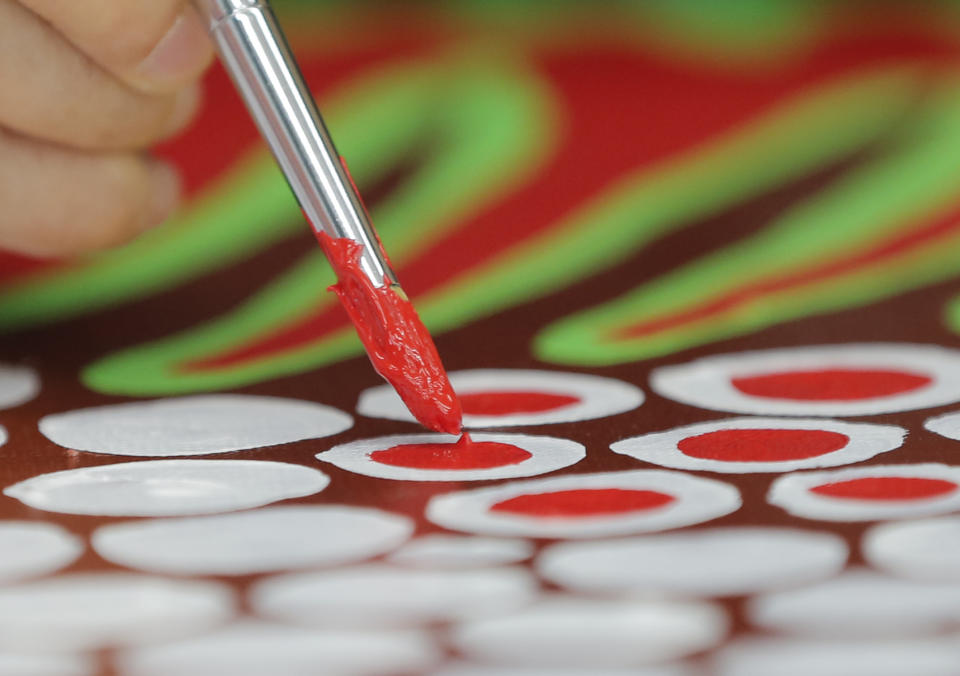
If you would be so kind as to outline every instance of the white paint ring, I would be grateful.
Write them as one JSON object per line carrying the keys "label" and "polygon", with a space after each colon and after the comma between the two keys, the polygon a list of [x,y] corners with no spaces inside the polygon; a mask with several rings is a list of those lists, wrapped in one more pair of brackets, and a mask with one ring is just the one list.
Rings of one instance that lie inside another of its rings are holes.
{"label": "white paint ring", "polygon": [[388,558],[391,563],[407,566],[425,568],[471,568],[519,563],[528,559],[534,554],[534,545],[526,540],[514,538],[501,538],[439,534],[431,534],[412,540],[391,554]]}
{"label": "white paint ring", "polygon": [[[876,465],[817,472],[803,472],[784,476],[775,480],[768,491],[767,500],[793,515],[811,519],[834,521],[866,521],[909,518],[946,513],[960,509],[960,468],[936,463],[925,464]],[[908,499],[865,499],[817,494],[813,491],[819,487],[872,479],[897,479],[941,482],[955,486],[946,494]]]}
{"label": "white paint ring", "polygon": [[454,444],[459,437],[442,434],[393,435],[360,440],[336,446],[327,451],[317,454],[318,459],[349,471],[372,477],[413,481],[458,481],[485,480],[531,476],[546,473],[572,465],[586,456],[584,446],[574,441],[552,437],[509,434],[485,434],[477,433],[470,436],[476,442],[495,442],[517,447],[529,453],[529,457],[521,462],[486,468],[464,469],[444,469],[420,468],[387,464],[373,459],[372,454],[397,446],[428,444]]}
{"label": "white paint ring", "polygon": [[292,676],[340,675],[359,676],[379,676],[385,673],[421,673],[441,660],[441,654],[426,633],[412,630],[385,632],[357,632],[337,630],[319,630],[251,621],[240,621],[216,632],[177,642],[127,651],[116,659],[124,676],[255,676],[275,675]]}
{"label": "white paint ring", "polygon": [[689,667],[678,664],[669,664],[631,668],[557,667],[542,668],[534,667],[488,666],[462,662],[449,664],[435,671],[431,672],[429,676],[694,676],[694,672]]}
{"label": "white paint ring", "polygon": [[[567,475],[542,479],[511,482],[491,487],[440,495],[430,499],[426,509],[426,517],[432,522],[449,529],[487,535],[520,536],[542,538],[587,538],[660,531],[708,521],[736,511],[742,505],[739,491],[729,484],[676,472],[657,470]],[[517,498],[581,490],[598,491],[651,492],[668,496],[672,501],[661,507],[590,516],[551,516],[547,518],[492,511],[500,503]]]}
{"label": "white paint ring", "polygon": [[609,668],[634,666],[681,658],[711,647],[720,642],[727,632],[727,617],[720,608],[705,603],[661,602],[635,600],[615,601],[593,600],[569,597],[552,597],[514,614],[466,622],[454,627],[451,632],[451,641],[458,650],[470,659],[489,664],[520,666]]}
{"label": "white paint ring", "polygon": [[946,516],[936,518],[880,524],[869,529],[865,535],[861,547],[866,558],[872,565],[892,574],[924,581],[960,582],[960,516]]}
{"label": "white paint ring", "polygon": [[[670,468],[727,473],[785,472],[801,469],[836,466],[856,463],[900,447],[907,431],[898,426],[843,422],[826,419],[771,418],[743,417],[692,424],[661,432],[632,437],[613,443],[610,448],[615,452],[633,457],[639,460]],[[729,430],[808,430],[829,432],[845,435],[849,439],[843,447],[833,451],[804,458],[772,461],[736,460],[697,457],[684,453],[680,446],[684,440],[716,433],[722,433]]]}
{"label": "white paint ring", "polygon": [[284,575],[268,578],[256,584],[249,593],[252,606],[260,616],[282,621],[311,626],[375,628],[400,628],[494,615],[516,610],[532,602],[538,596],[538,585],[526,568],[503,567],[468,570],[414,570],[379,564],[368,564],[335,570]]}
{"label": "white paint ring", "polygon": [[[549,410],[488,415],[463,413],[463,425],[468,428],[502,427],[572,422],[614,415],[637,408],[644,402],[643,392],[635,386],[618,380],[586,374],[536,370],[506,369],[478,369],[449,372],[450,382],[460,396],[490,392],[533,392],[574,397],[580,401]],[[416,422],[391,386],[383,385],[363,391],[357,405],[357,412],[366,416]]]}
{"label": "white paint ring", "polygon": [[837,574],[846,564],[848,549],[843,539],[833,534],[791,529],[751,527],[747,528],[720,528],[599,541],[560,543],[548,547],[537,559],[537,571],[547,580],[576,591],[587,593],[661,595],[672,597],[711,597],[734,596],[815,581]]}
{"label": "white paint ring", "polygon": [[960,584],[952,584],[906,581],[863,570],[850,570],[835,578],[798,588],[767,593],[748,601],[747,614],[753,624],[781,633],[828,638],[845,637],[902,637],[934,634],[960,626]]}
{"label": "white paint ring", "polygon": [[[702,408],[759,415],[818,416],[838,417],[868,415],[935,407],[960,401],[960,352],[936,345],[885,343],[860,343],[775,349],[710,356],[684,364],[657,368],[651,373],[650,383],[653,390],[670,399]],[[929,378],[930,382],[915,389],[889,395],[855,399],[801,400],[761,396],[745,393],[733,385],[731,379],[828,369],[878,369],[900,371]]]}
{"label": "white paint ring", "polygon": [[172,516],[223,512],[257,507],[281,500],[315,494],[330,484],[328,476],[316,469],[294,464],[266,461],[238,460],[179,460],[175,459],[120,463],[62,471],[36,476],[8,487],[2,492],[33,508],[53,512],[88,515],[115,516]]}
{"label": "white paint ring", "polygon": [[96,663],[92,657],[85,655],[72,655],[68,654],[56,655],[9,653],[0,653],[0,674],[7,676],[94,676],[98,672]]}
{"label": "white paint ring", "polygon": [[161,641],[194,634],[213,628],[234,615],[233,592],[226,586],[211,582],[176,580],[122,573],[90,573],[58,576],[11,587],[0,588],[0,649],[13,651],[52,652],[90,651],[110,647]]}
{"label": "white paint ring", "polygon": [[77,410],[46,416],[39,421],[40,431],[54,443],[69,449],[115,455],[142,456],[174,456],[212,454],[263,447],[334,435],[352,427],[352,418],[339,410],[314,402],[274,397],[234,394],[211,394],[118,404]]}
{"label": "white paint ring", "polygon": [[0,583],[6,583],[30,577],[37,577],[57,571],[71,564],[81,555],[85,548],[82,540],[71,534],[61,527],[51,523],[23,521],[0,521]]}
{"label": "white paint ring", "polygon": [[40,392],[40,380],[35,370],[27,367],[4,364],[0,364],[0,409],[13,408],[33,399]]}
{"label": "white paint ring", "polygon": [[837,640],[745,639],[725,646],[713,659],[714,669],[709,672],[721,676],[903,676],[955,676],[960,659],[960,646],[954,637],[931,639],[885,639],[850,641]]}
{"label": "white paint ring", "polygon": [[414,529],[409,518],[373,509],[334,505],[314,506],[274,506],[251,511],[220,515],[128,522],[104,526],[95,531],[92,538],[93,548],[104,558],[119,565],[154,572],[178,575],[239,575],[307,567],[336,565],[358,561],[388,552],[406,541]]}

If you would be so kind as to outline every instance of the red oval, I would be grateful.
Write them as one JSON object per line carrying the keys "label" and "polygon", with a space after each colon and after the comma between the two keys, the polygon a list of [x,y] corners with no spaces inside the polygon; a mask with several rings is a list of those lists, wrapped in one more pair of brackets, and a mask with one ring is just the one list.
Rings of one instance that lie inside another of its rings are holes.
{"label": "red oval", "polygon": [[733,462],[773,462],[805,459],[821,456],[843,448],[850,440],[846,435],[834,431],[799,429],[723,429],[685,438],[676,445],[684,455],[702,459]]}
{"label": "red oval", "polygon": [[443,470],[462,470],[494,468],[518,464],[532,457],[532,453],[516,446],[495,442],[480,442],[462,439],[455,443],[418,444],[400,445],[372,452],[369,457],[376,462],[388,465],[420,469]]}
{"label": "red oval", "polygon": [[673,496],[655,491],[629,489],[607,488],[605,489],[577,489],[535,494],[520,495],[494,504],[489,510],[526,516],[567,518],[600,516],[655,509],[663,506],[675,500]]}
{"label": "red oval", "polygon": [[463,394],[459,395],[462,408],[464,413],[473,415],[494,416],[527,413],[539,413],[557,409],[581,402],[579,397],[561,394],[533,391],[484,391]]}
{"label": "red oval", "polygon": [[811,488],[810,491],[819,495],[844,499],[873,500],[917,500],[938,497],[957,490],[957,484],[948,480],[918,477],[864,477],[856,479],[825,484]]}
{"label": "red oval", "polygon": [[768,398],[813,401],[840,401],[859,400],[889,396],[918,389],[931,383],[933,379],[924,375],[902,371],[867,369],[838,369],[783,372],[731,379],[733,386],[745,394]]}

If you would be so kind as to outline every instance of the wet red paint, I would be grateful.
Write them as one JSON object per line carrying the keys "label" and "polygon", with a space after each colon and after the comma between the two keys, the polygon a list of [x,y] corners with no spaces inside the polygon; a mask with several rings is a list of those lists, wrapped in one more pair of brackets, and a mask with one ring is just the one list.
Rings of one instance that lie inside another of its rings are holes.
{"label": "wet red paint", "polygon": [[797,429],[730,429],[715,431],[683,439],[678,444],[679,450],[685,455],[696,458],[732,462],[774,462],[806,459],[820,456],[843,448],[850,440],[846,435],[832,431]]}
{"label": "wet red paint", "polygon": [[578,489],[517,496],[494,504],[490,509],[492,511],[525,516],[567,518],[599,517],[660,508],[674,501],[674,496],[656,491],[613,488],[603,489]]}
{"label": "wet red paint", "polygon": [[439,470],[463,470],[495,468],[518,464],[532,457],[530,452],[513,445],[496,442],[475,441],[465,434],[455,443],[407,444],[373,452],[369,455],[373,461],[387,465],[420,469]]}
{"label": "wet red paint", "polygon": [[338,296],[357,332],[375,369],[392,385],[415,418],[430,429],[457,435],[461,429],[461,408],[432,340],[409,300],[403,298],[388,286],[375,287],[358,264],[362,245],[349,239],[334,239],[321,232],[316,236],[337,275],[338,283],[331,288]]}
{"label": "wet red paint", "polygon": [[581,399],[575,396],[533,391],[484,391],[458,395],[465,414],[487,416],[495,416],[526,413],[541,413],[580,403]]}
{"label": "wet red paint", "polygon": [[811,488],[810,492],[827,497],[864,500],[918,500],[939,497],[956,491],[958,487],[954,482],[940,479],[912,477],[865,477],[851,480],[825,484]]}
{"label": "wet red paint", "polygon": [[852,401],[896,395],[918,389],[931,383],[932,379],[925,375],[894,370],[838,368],[833,369],[793,371],[730,379],[733,386],[740,391],[749,395],[768,398],[810,401]]}

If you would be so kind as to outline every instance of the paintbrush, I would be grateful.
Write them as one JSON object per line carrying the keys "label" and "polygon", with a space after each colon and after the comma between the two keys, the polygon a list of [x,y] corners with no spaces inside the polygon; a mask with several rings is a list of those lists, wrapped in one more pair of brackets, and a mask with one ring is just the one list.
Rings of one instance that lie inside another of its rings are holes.
{"label": "paintbrush", "polygon": [[455,434],[461,432],[461,408],[430,336],[400,286],[343,159],[339,155],[276,18],[267,0],[195,0],[195,4],[207,20],[221,60],[282,170],[302,210],[338,276],[338,284],[331,288],[337,293],[354,324],[375,369],[396,389],[402,400],[421,423],[434,430]]}

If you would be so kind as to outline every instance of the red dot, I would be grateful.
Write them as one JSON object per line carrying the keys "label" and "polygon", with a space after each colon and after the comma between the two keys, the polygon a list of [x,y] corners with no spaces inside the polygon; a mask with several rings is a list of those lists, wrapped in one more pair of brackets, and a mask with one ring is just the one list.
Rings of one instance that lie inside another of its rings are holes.
{"label": "red dot", "polygon": [[372,452],[369,456],[373,461],[388,465],[420,469],[443,470],[459,470],[482,469],[507,466],[520,463],[532,457],[531,453],[523,449],[512,445],[495,442],[482,442],[470,441],[465,444],[462,440],[456,443],[419,444],[401,445]]}
{"label": "red dot", "polygon": [[459,395],[464,414],[494,416],[524,413],[539,413],[557,409],[581,402],[579,397],[561,394],[531,391],[485,391]]}
{"label": "red dot", "polygon": [[857,479],[825,484],[810,489],[812,493],[837,498],[868,500],[918,500],[941,496],[955,491],[958,486],[954,482],[938,479],[911,477],[866,477]]}
{"label": "red dot", "polygon": [[543,517],[587,517],[608,515],[659,508],[673,501],[673,496],[655,491],[612,488],[606,489],[578,489],[536,494],[522,495],[496,503],[490,509],[497,512],[505,512],[519,515]]}
{"label": "red dot", "polygon": [[928,376],[901,371],[846,369],[827,369],[812,371],[795,371],[732,379],[733,386],[745,394],[762,397],[796,400],[823,401],[838,401],[857,400],[889,396],[914,390],[931,383],[932,379]]}
{"label": "red dot", "polygon": [[685,438],[678,443],[678,448],[684,455],[702,459],[735,462],[773,462],[795,460],[817,457],[843,448],[850,440],[846,435],[832,431],[797,429],[724,429]]}

